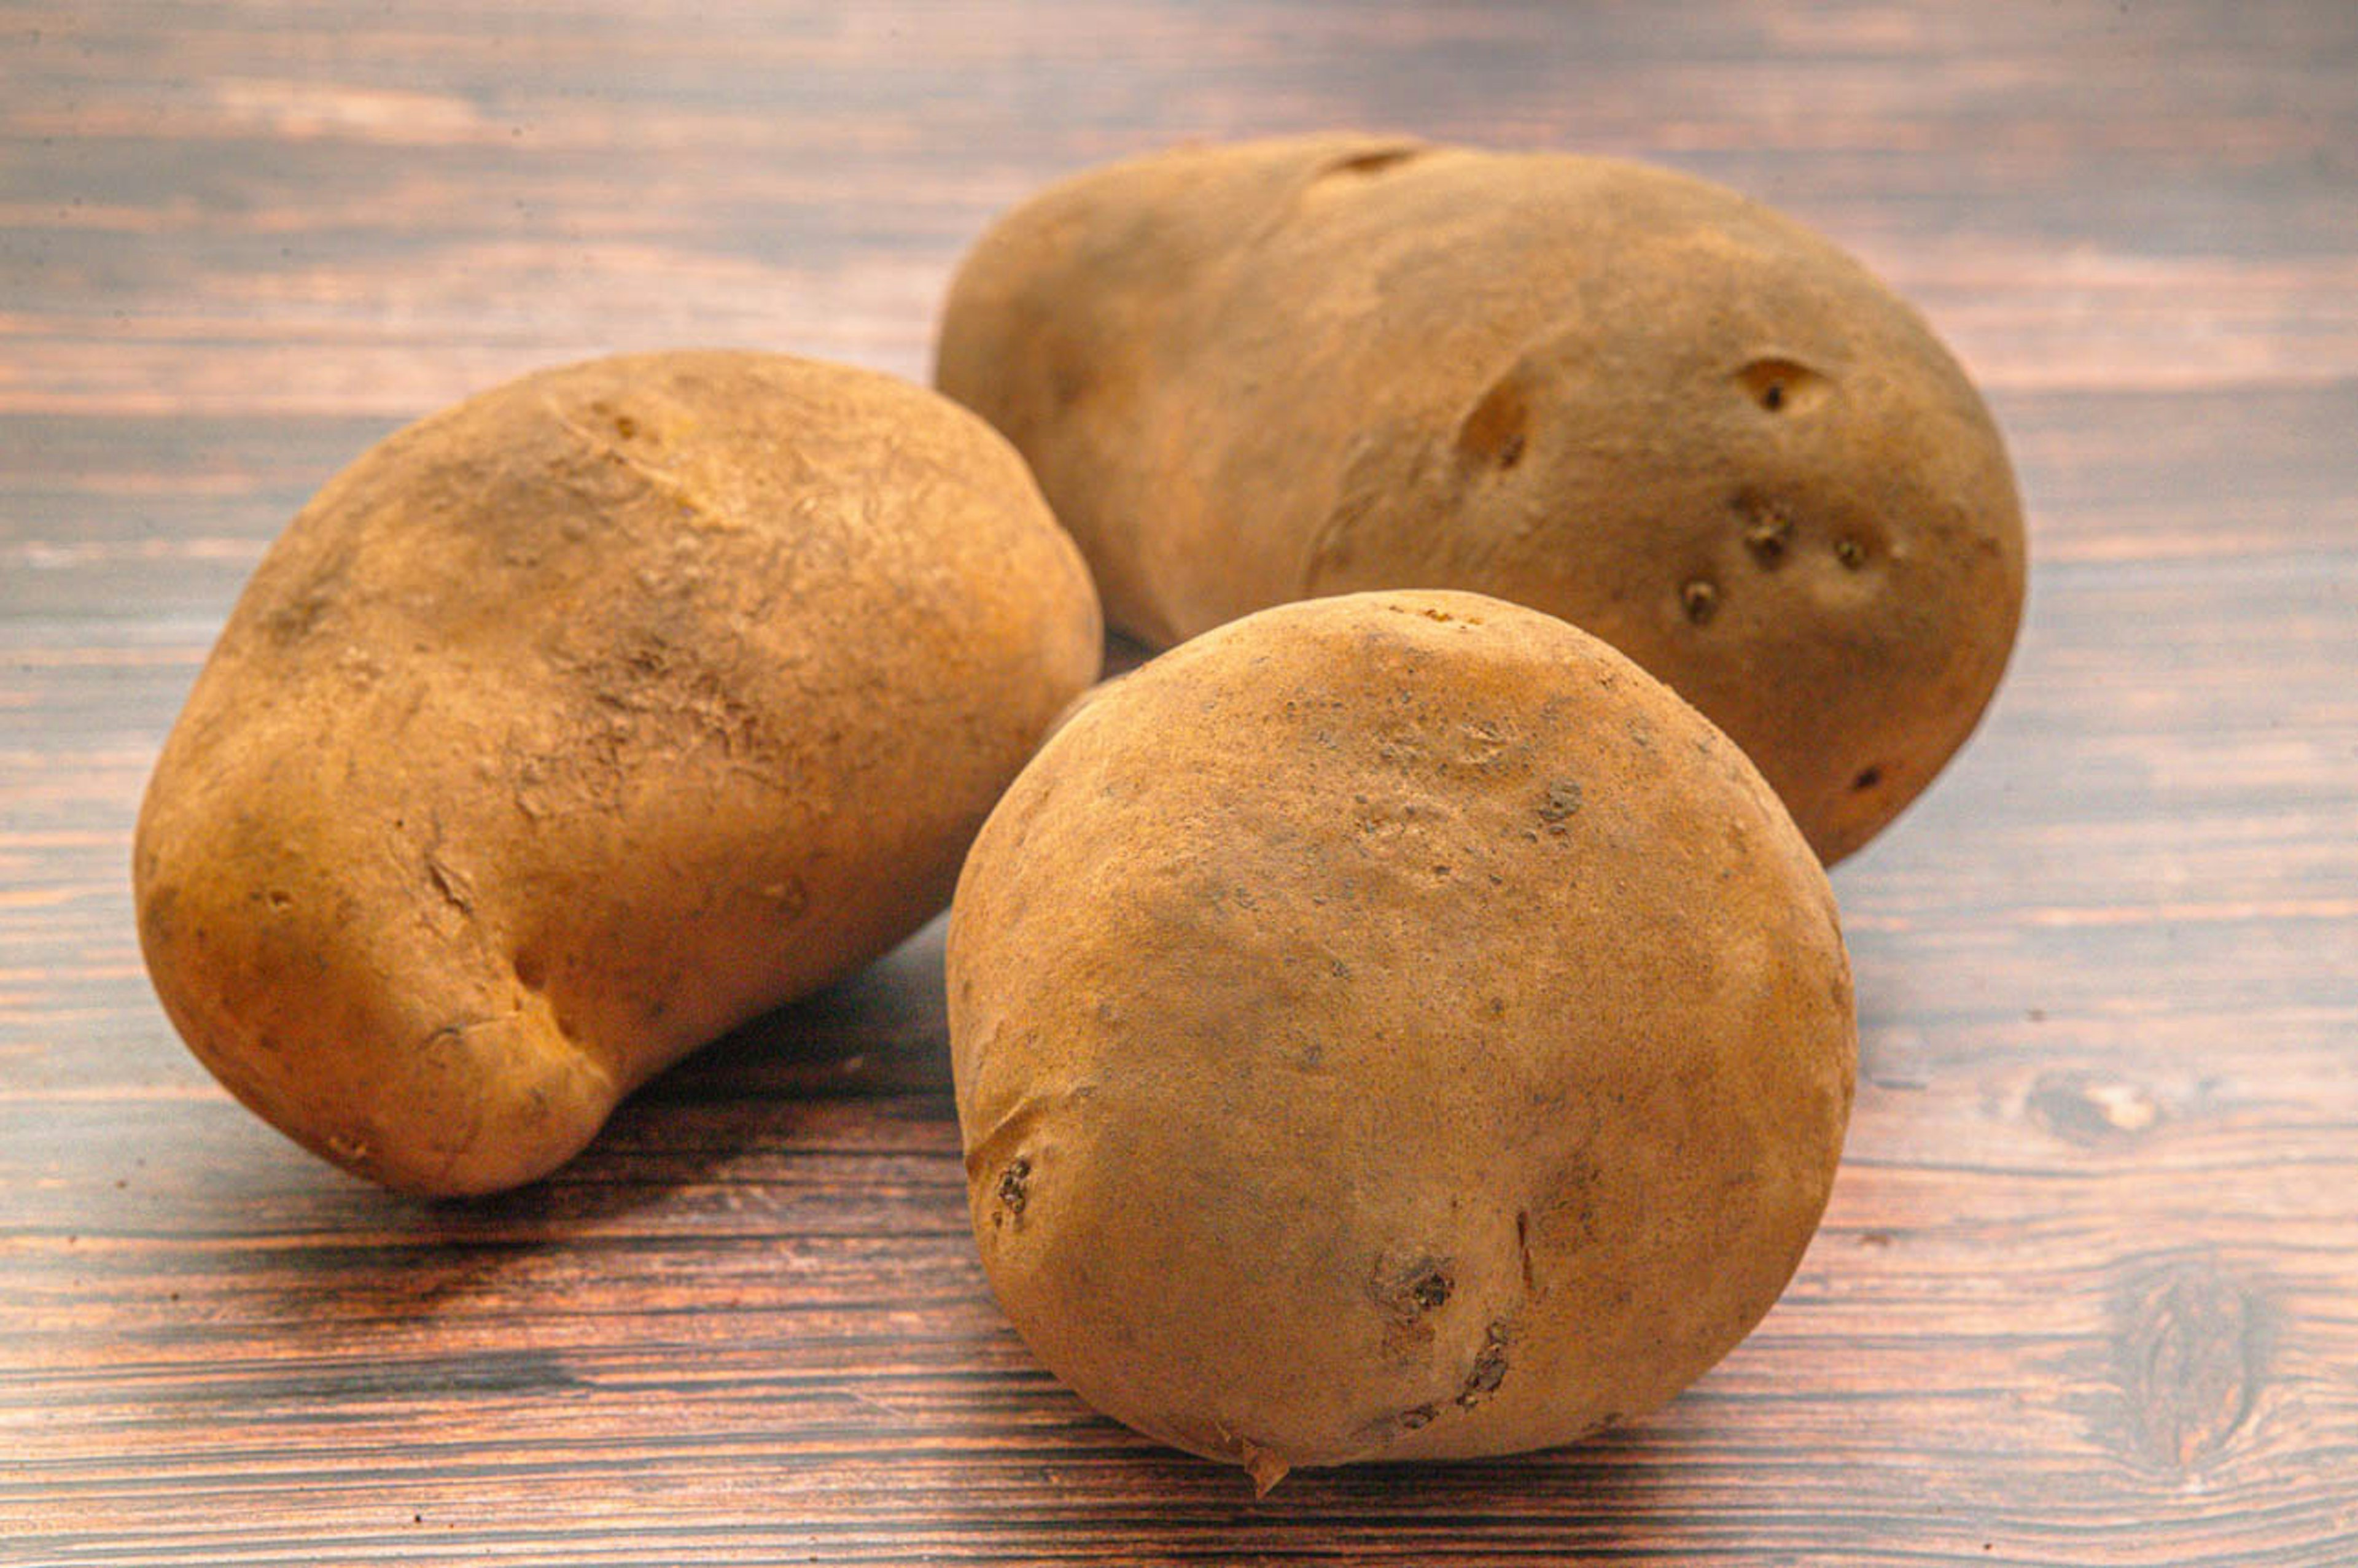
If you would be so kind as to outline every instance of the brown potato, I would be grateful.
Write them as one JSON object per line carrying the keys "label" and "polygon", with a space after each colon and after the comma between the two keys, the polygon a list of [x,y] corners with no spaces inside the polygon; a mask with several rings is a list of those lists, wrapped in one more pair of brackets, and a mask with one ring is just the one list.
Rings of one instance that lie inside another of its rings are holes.
{"label": "brown potato", "polygon": [[134,853],[140,937],[162,1003],[196,1054],[238,1098],[312,1151],[384,1184],[436,1195],[484,1192],[535,1179],[578,1152],[633,1086],[732,1025],[859,967],[944,904],[967,843],[1055,714],[1096,673],[1100,620],[1085,568],[1007,443],[946,400],[882,375],[770,354],[681,352],[609,359],[528,375],[394,435],[330,481],[266,554],[196,685],[150,782]]}
{"label": "brown potato", "polygon": [[1725,189],[1669,171],[1569,155],[1501,156],[1369,136],[1331,135],[1169,153],[1084,174],[1022,206],[987,232],[959,272],[941,328],[936,384],[1011,436],[1089,559],[1115,626],[1159,645],[1274,602],[1354,589],[1429,586],[1476,589],[1541,608],[1602,636],[1684,695],[1747,751],[1829,863],[1860,846],[1919,793],[1968,734],[1996,687],[2016,632],[2025,584],[2020,505],[2000,438],[1974,389],[1916,314],[1826,240]]}
{"label": "brown potato", "polygon": [[1847,961],[1827,880],[1782,806],[1739,751],[1685,703],[1601,642],[1539,612],[1471,594],[1433,591],[1343,595],[1258,612],[1188,643],[1090,696],[1027,767],[984,827],[960,879],[947,938],[950,1026],[973,1223],[994,1290],[1030,1346],[1092,1405],[1170,1444],[1250,1467],[1264,1488],[1291,1466],[1504,1453],[1560,1444],[1653,1407],[1711,1367],[1764,1314],[1793,1271],[1826,1203],[1852,1097],[1855,1034]]}

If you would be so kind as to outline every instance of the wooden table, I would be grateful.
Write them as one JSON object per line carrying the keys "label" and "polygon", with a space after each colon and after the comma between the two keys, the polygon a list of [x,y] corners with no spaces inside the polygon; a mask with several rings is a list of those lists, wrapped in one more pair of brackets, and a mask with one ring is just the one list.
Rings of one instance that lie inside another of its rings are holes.
{"label": "wooden table", "polygon": [[[1525,1563],[2347,1564],[2358,1562],[2358,5],[2139,0],[1988,5],[1128,4],[27,4],[0,3],[0,1563]],[[1856,960],[1864,1067],[1847,1159],[1823,1229],[1782,1303],[1735,1356],[1668,1409],[1577,1449],[1487,1464],[1301,1474],[1258,1503],[1239,1475],[1169,1454],[1089,1413],[1028,1356],[990,1302],[968,1235],[944,1052],[937,931],[841,990],[743,1031],[641,1095],[583,1160],[534,1190],[468,1206],[383,1195],[304,1156],[228,1100],[174,1038],[142,977],[125,887],[128,829],[148,765],[243,577],[307,493],[393,425],[524,369],[611,349],[695,342],[777,346],[922,376],[946,271],[990,214],[1054,174],[1173,139],[1338,124],[1647,156],[1732,182],[1826,229],[1920,303],[1989,390],[2034,517],[2032,606],[2011,675],[1981,733],[1924,801],[1836,876]]]}

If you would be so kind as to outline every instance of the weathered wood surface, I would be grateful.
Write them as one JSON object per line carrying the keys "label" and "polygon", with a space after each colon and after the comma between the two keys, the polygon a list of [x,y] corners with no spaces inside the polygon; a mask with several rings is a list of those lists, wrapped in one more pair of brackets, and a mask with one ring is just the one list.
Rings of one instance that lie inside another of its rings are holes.
{"label": "weathered wood surface", "polygon": [[[1175,1562],[2337,1564],[2358,1563],[2358,6],[2113,0],[1987,5],[1101,5],[165,4],[0,5],[0,1563]],[[534,1191],[468,1206],[384,1196],[313,1162],[229,1102],[173,1038],[141,975],[128,910],[127,835],[145,772],[243,574],[308,491],[392,424],[524,369],[605,349],[712,341],[783,347],[919,375],[947,268],[991,212],[1051,175],[1172,139],[1342,124],[1648,156],[1734,182],[1828,229],[1921,303],[1992,393],[2034,514],[2034,597],[2016,665],[1983,732],[1923,803],[1835,877],[1855,943],[1865,1053],[1856,1121],[1827,1224],[1783,1303],[1730,1360],[1666,1411],[1582,1448],[1490,1464],[1296,1476],[1269,1498],[1090,1415],[1030,1358],[990,1303],[967,1234],[942,1042],[937,934],[838,992],[747,1030],[644,1093],[580,1162]]]}

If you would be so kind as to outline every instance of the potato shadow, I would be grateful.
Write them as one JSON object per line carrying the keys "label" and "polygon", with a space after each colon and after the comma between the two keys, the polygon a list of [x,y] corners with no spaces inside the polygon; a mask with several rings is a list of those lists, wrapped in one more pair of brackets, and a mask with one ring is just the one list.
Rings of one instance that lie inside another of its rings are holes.
{"label": "potato shadow", "polygon": [[1129,673],[1157,656],[1158,650],[1119,631],[1109,629],[1105,635],[1100,681],[1111,680]]}
{"label": "potato shadow", "polygon": [[970,1534],[1022,1561],[1068,1549],[1085,1532],[1089,1551],[1122,1562],[1408,1562],[1487,1548],[1562,1563],[1630,1552],[1634,1537],[1657,1537],[1679,1524],[1678,1491],[1671,1484],[1679,1436],[1671,1431],[1694,1418],[1673,1410],[1555,1450],[1477,1460],[1363,1465],[1293,1472],[1260,1498],[1244,1471],[1168,1449],[1091,1411],[1026,1357],[962,1407],[940,1411],[928,1437],[957,1445],[959,1483],[927,1498],[928,1518],[953,1538]]}
{"label": "potato shadow", "polygon": [[[793,1169],[797,1151],[940,1159],[941,1180],[909,1183],[894,1208],[843,1195],[838,1207],[803,1215],[812,1225],[966,1234],[943,977],[946,914],[862,970],[813,995],[747,1022],[661,1075],[622,1105],[585,1151],[548,1177],[518,1190],[473,1199],[428,1200],[384,1192],[287,1151],[283,1161],[247,1164],[244,1191],[219,1194],[265,1243],[241,1262],[273,1281],[271,1314],[279,1324],[319,1338],[370,1323],[420,1321],[494,1293],[530,1296],[560,1273],[568,1248],[722,1244],[743,1232],[742,1212],[793,1201],[778,1195],[809,1188]],[[1105,643],[1107,679],[1142,664],[1151,651],[1115,633]]]}
{"label": "potato shadow", "polygon": [[[936,920],[867,968],[817,993],[746,1023],[654,1079],[625,1102],[581,1154],[540,1182],[505,1193],[468,1199],[427,1199],[385,1192],[308,1162],[301,1193],[281,1184],[296,1162],[265,1175],[275,1184],[252,1203],[278,1210],[276,1226],[308,1233],[299,1246],[275,1245],[254,1253],[254,1263],[281,1276],[281,1320],[327,1319],[343,1325],[427,1316],[485,1292],[535,1292],[565,1249],[720,1243],[742,1230],[746,1195],[776,1180],[807,1146],[911,1148],[942,1153],[954,1174],[957,1145],[942,976],[945,920]],[[931,1225],[966,1226],[962,1186],[948,1179]]]}

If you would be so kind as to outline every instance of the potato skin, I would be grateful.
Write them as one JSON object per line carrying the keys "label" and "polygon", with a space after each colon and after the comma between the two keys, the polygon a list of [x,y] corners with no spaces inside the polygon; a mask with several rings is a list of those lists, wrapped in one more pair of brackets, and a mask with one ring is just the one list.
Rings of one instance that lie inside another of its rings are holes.
{"label": "potato skin", "polygon": [[1265,1487],[1291,1466],[1499,1454],[1560,1444],[1659,1404],[1721,1357],[1766,1312],[1795,1269],[1826,1203],[1853,1094],[1855,1033],[1847,960],[1825,875],[1772,793],[1736,748],[1674,695],[1599,641],[1539,612],[1467,593],[1428,591],[1347,595],[1263,611],[1198,637],[1092,694],[1040,751],[986,823],[959,881],[947,941],[951,1040],[973,1224],[994,1291],[1035,1353],[1095,1407],[1184,1450],[1250,1466]]}
{"label": "potato skin", "polygon": [[1100,618],[1083,565],[1007,443],[948,401],[880,374],[764,353],[684,351],[605,359],[527,375],[393,435],[330,481],[266,553],[200,676],[153,774],[135,836],[134,875],[141,942],[159,998],[196,1054],[242,1100],[312,1151],[383,1184],[428,1194],[477,1194],[533,1180],[577,1152],[633,1086],[739,1022],[848,972],[901,938],[945,903],[966,844],[1055,716],[1096,674]]}
{"label": "potato skin", "polygon": [[1918,316],[1847,255],[1808,230],[1722,188],[1664,169],[1566,155],[1495,155],[1388,137],[1335,135],[1183,150],[1082,173],[1020,207],[986,233],[958,272],[940,330],[936,384],[1010,435],[1092,564],[1113,625],[1159,645],[1274,602],[1355,589],[1431,586],[1480,590],[1546,610],[1605,638],[1699,707],[1755,759],[1827,863],[1861,846],[1920,791],[1970,732],[1997,685],[2019,621],[2025,573],[2020,505],[2002,442],[1977,394]]}

